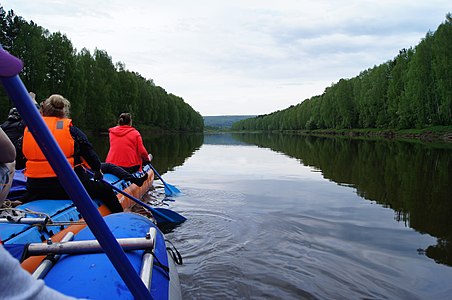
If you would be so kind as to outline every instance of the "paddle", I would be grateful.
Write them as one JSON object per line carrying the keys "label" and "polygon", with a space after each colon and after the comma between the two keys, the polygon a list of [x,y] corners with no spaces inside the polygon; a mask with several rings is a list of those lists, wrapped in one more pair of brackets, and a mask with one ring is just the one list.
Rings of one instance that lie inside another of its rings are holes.
{"label": "paddle", "polygon": [[[151,211],[156,220],[158,224],[168,223],[179,224],[185,222],[186,218],[176,212],[168,209],[162,208],[154,208],[150,206],[133,196],[129,194],[118,188],[106,180],[100,180],[108,185],[114,190],[129,198],[138,204]],[[95,174],[91,170],[85,169],[89,174],[93,176]]]}
{"label": "paddle", "polygon": [[179,194],[181,194],[180,190],[173,186],[165,182],[163,179],[150,162],[148,164],[152,170],[153,170],[155,175],[161,180],[164,185],[165,193],[168,196],[176,196]]}
{"label": "paddle", "polygon": [[176,212],[169,209],[161,208],[154,208],[150,206],[131,195],[125,192],[106,181],[102,179],[102,181],[106,183],[118,192],[129,198],[150,211],[151,211],[156,220],[158,224],[167,223],[179,224],[185,222],[186,218]]}
{"label": "paddle", "polygon": [[43,151],[45,156],[56,173],[61,184],[74,202],[94,235],[97,239],[115,268],[133,295],[137,299],[152,299],[150,292],[146,287],[105,222],[78,178],[55,139],[43,120],[31,99],[23,83],[18,75],[22,69],[23,65],[22,61],[6,52],[0,45],[0,80],[4,87],[9,97],[17,108],[38,144]]}

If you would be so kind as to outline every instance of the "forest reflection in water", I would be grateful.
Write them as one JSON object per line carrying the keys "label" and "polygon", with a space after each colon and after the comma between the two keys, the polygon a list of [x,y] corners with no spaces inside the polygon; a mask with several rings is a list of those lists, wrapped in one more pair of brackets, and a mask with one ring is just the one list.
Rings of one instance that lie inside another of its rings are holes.
{"label": "forest reflection in water", "polygon": [[394,211],[394,219],[421,233],[427,233],[437,238],[437,245],[431,245],[426,249],[418,249],[439,263],[452,266],[452,189],[452,145],[448,144],[439,145],[387,140],[363,140],[292,135],[282,134],[232,134],[233,138],[239,141],[267,148],[300,160],[304,165],[313,167],[321,171],[324,177],[341,185],[346,185],[356,188],[358,195],[368,200],[376,202]]}
{"label": "forest reflection in water", "polygon": [[[452,203],[451,199],[452,191],[452,144],[433,144],[387,140],[361,140],[345,138],[333,138],[295,135],[289,134],[264,134],[260,133],[232,134],[228,133],[208,135],[175,134],[154,136],[144,135],[143,139],[146,146],[154,156],[153,165],[162,175],[183,164],[190,157],[204,144],[242,145],[247,144],[270,149],[296,159],[302,164],[319,170],[325,178],[340,185],[352,186],[362,198],[375,202],[394,211],[394,219],[415,230],[420,233],[427,233],[437,238],[437,244],[418,250],[441,264],[452,266]],[[108,137],[91,139],[101,159],[105,158],[108,151]]]}
{"label": "forest reflection in water", "polygon": [[[153,165],[160,174],[163,174],[172,169],[183,164],[185,160],[192,156],[195,151],[200,148],[203,143],[204,136],[201,134],[183,134],[147,135],[143,134],[142,136],[144,144],[149,153],[153,155],[154,158],[152,162]],[[104,135],[105,136],[89,137],[101,160],[105,160],[109,149],[109,143],[108,136]]]}

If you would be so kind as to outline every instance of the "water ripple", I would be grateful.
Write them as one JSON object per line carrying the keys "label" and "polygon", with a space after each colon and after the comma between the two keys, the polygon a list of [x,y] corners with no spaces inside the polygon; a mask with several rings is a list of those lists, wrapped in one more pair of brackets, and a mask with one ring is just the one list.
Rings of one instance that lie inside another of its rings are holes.
{"label": "water ripple", "polygon": [[[307,205],[303,209],[285,206],[274,198],[269,198],[264,195],[254,198],[248,194],[212,189],[184,189],[185,196],[177,199],[175,209],[187,217],[187,221],[168,236],[177,246],[184,258],[184,265],[178,266],[184,298],[189,299],[426,299],[417,292],[412,292],[412,284],[426,284],[425,294],[429,294],[427,282],[419,283],[411,273],[415,274],[416,270],[411,264],[413,259],[418,261],[418,269],[427,258],[417,255],[416,247],[407,242],[413,237],[413,232],[404,228],[394,228],[391,236],[387,236],[388,228],[379,228],[358,219],[346,219],[328,215]],[[438,295],[447,295],[447,290],[438,291]],[[408,276],[414,277],[411,281],[404,279]],[[413,253],[408,258],[406,253]]]}

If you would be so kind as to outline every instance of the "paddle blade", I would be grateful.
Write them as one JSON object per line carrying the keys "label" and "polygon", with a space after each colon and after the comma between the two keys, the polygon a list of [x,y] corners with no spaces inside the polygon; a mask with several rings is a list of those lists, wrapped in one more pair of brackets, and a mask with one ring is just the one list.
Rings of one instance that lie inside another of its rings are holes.
{"label": "paddle blade", "polygon": [[174,186],[170,184],[167,183],[164,185],[165,193],[168,196],[176,196],[181,194],[180,190],[178,189]]}
{"label": "paddle blade", "polygon": [[[155,210],[159,213],[153,213],[153,215],[159,225],[162,224],[169,223],[176,224],[180,224],[187,220],[187,219],[178,213],[169,209],[163,208],[155,208],[152,210]],[[160,214],[164,215],[164,217],[163,218]]]}

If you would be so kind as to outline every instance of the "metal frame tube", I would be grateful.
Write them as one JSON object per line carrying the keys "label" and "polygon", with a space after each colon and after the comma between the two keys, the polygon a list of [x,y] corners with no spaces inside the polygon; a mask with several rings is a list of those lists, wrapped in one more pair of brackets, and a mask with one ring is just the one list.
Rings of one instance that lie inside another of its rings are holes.
{"label": "metal frame tube", "polygon": [[24,224],[28,224],[32,225],[34,224],[45,225],[48,221],[50,219],[46,218],[33,218],[23,217],[16,220],[14,219],[16,218],[9,217],[11,218],[6,217],[8,218],[0,218],[0,223],[5,223]]}
{"label": "metal frame tube", "polygon": [[[104,250],[97,240],[85,240],[83,241],[57,242],[49,244],[41,243],[33,243],[28,246],[27,253],[32,256],[51,254],[78,254],[99,253],[104,252]],[[148,249],[152,249],[154,244],[153,240],[145,238],[124,238],[120,239],[116,239],[118,243],[124,251],[139,250]]]}
{"label": "metal frame tube", "polygon": [[[38,267],[32,274],[33,277],[37,279],[41,279],[45,277],[45,276],[48,272],[53,266],[56,261],[58,261],[61,256],[56,254],[51,258],[47,257],[49,258],[44,259]],[[61,242],[67,242],[73,239],[74,235],[74,233],[73,232],[69,232],[62,238]]]}
{"label": "metal frame tube", "polygon": [[[152,272],[153,268],[153,263],[154,261],[152,253],[148,251],[144,253],[142,260],[142,265],[140,273],[140,277],[147,288],[149,291],[151,287]],[[155,228],[151,227],[149,231],[149,239],[154,242],[152,246],[149,250],[152,252],[154,252],[156,241],[156,236],[157,232]]]}

